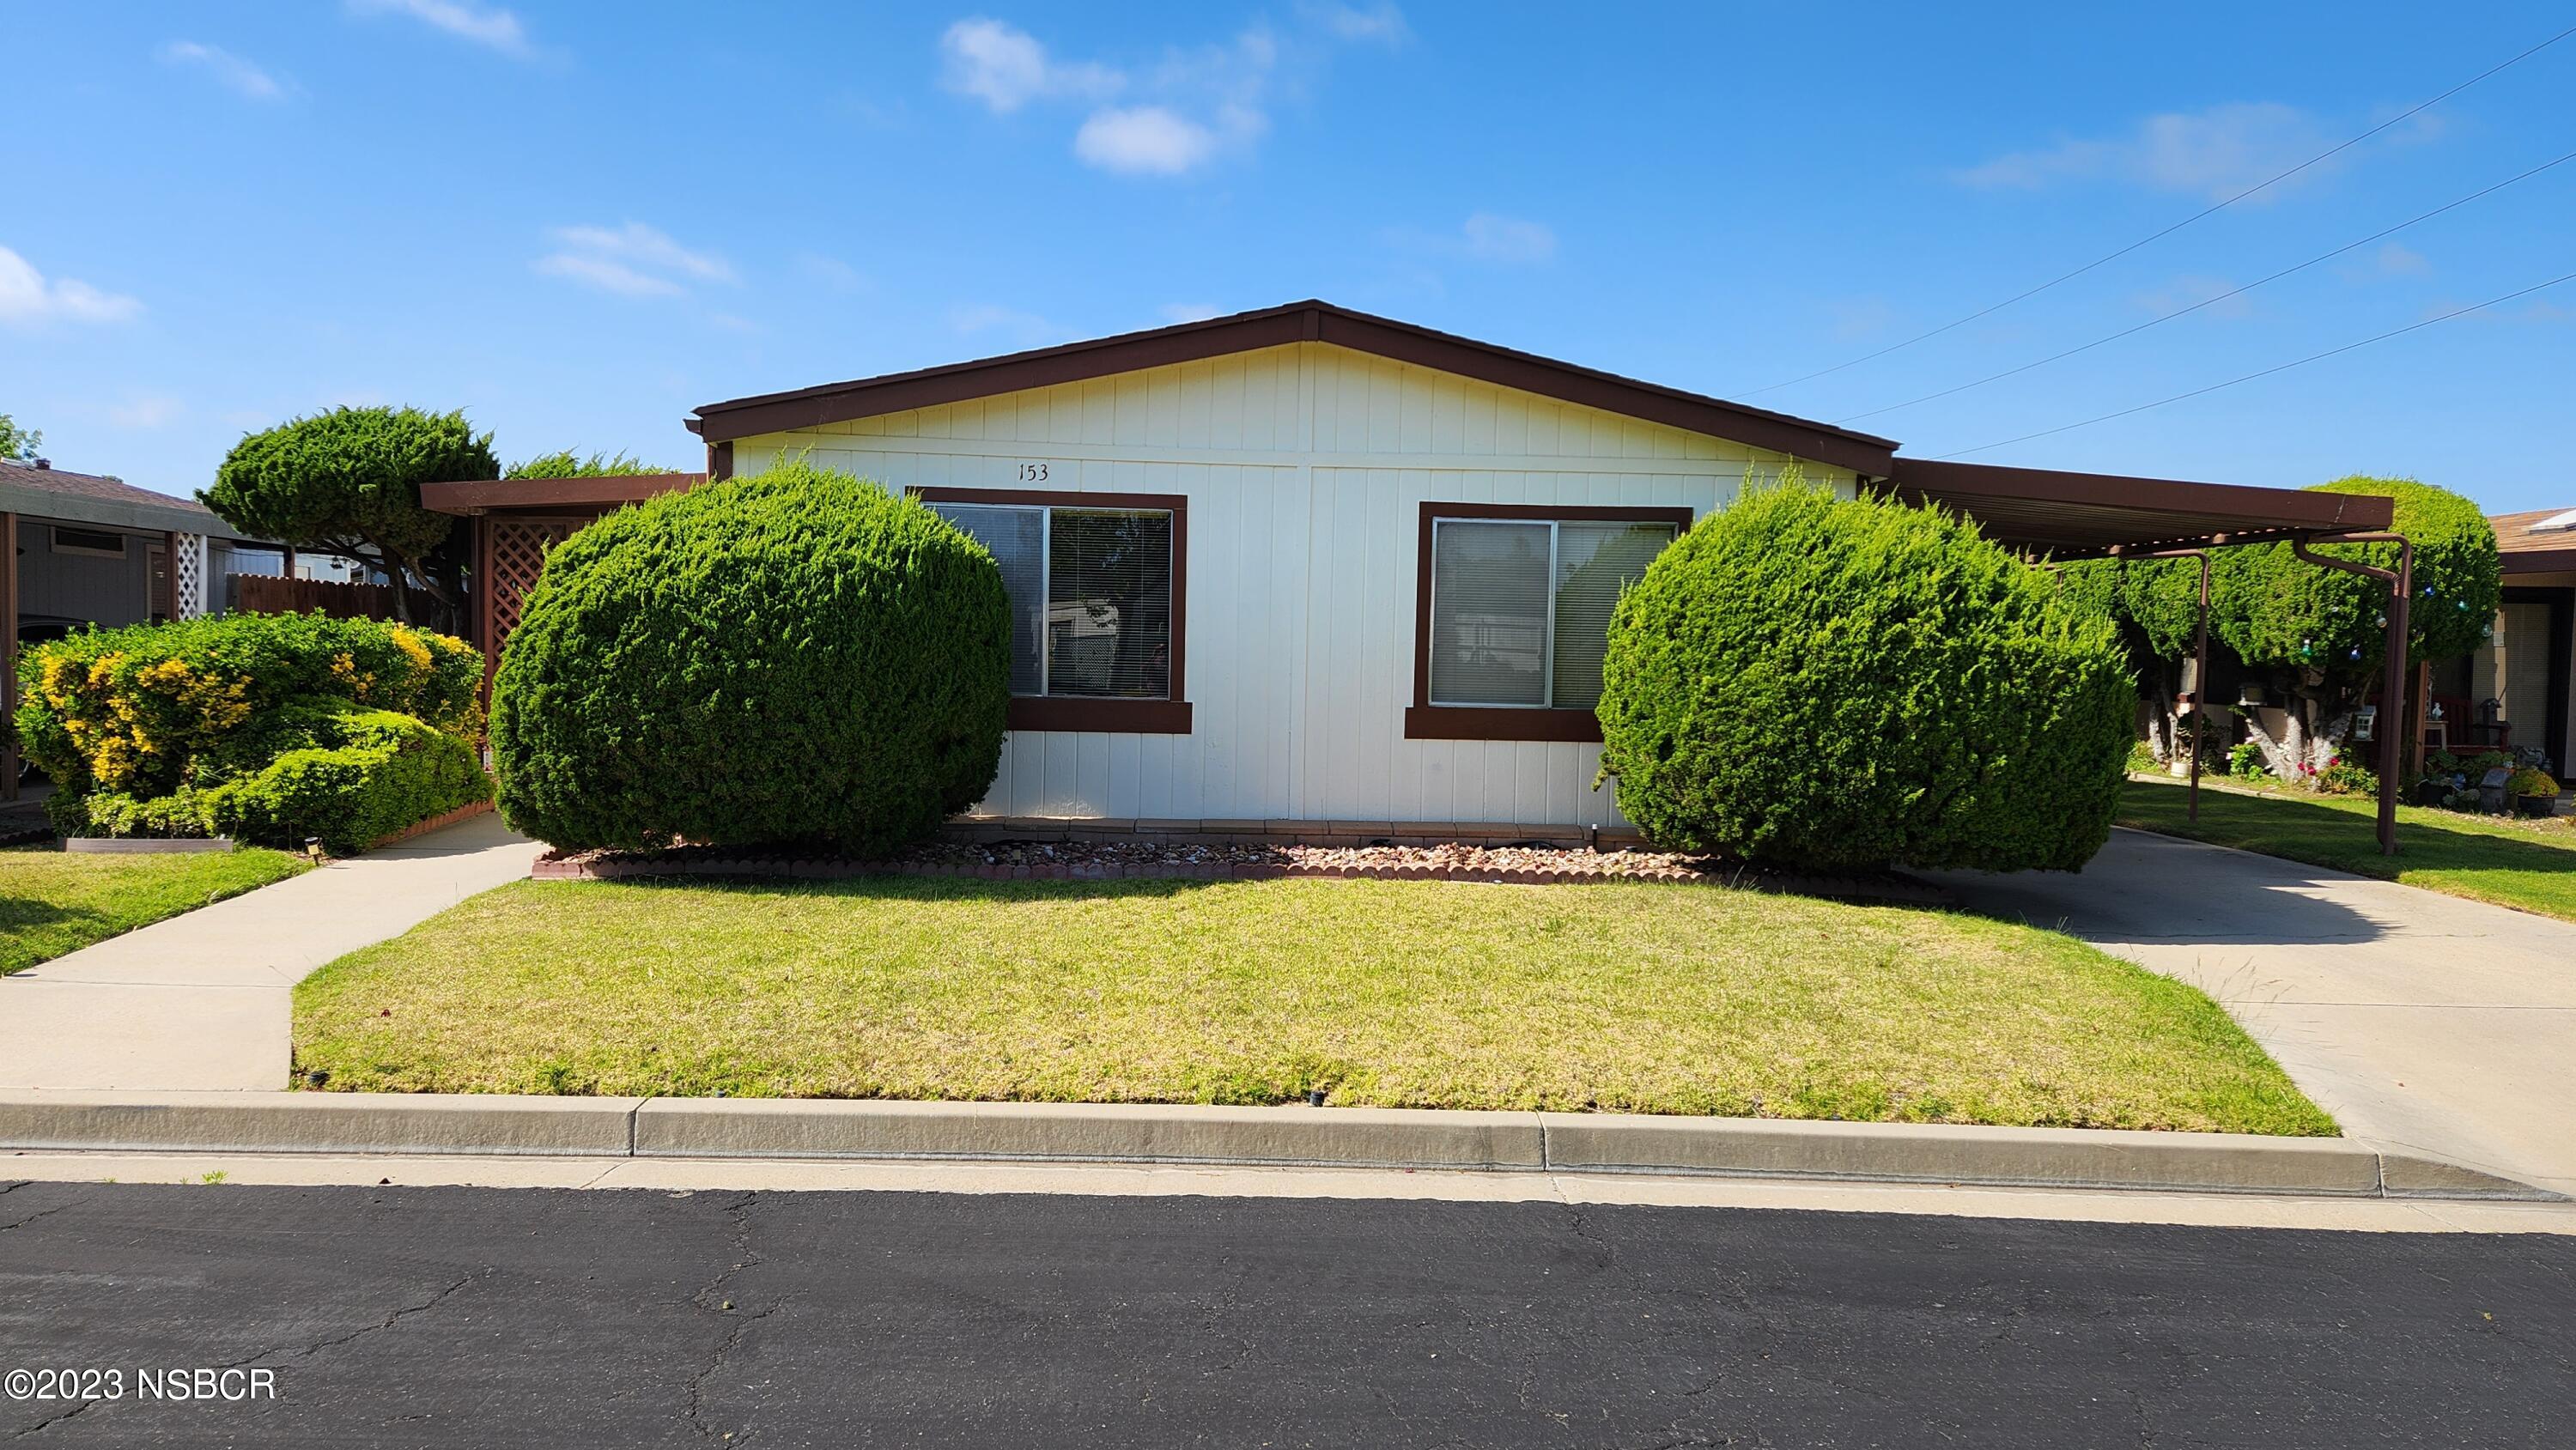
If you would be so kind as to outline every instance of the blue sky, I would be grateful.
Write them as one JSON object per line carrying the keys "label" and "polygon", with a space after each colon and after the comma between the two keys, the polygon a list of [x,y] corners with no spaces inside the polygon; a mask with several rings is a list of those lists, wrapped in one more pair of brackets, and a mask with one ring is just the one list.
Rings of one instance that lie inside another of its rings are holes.
{"label": "blue sky", "polygon": [[[2113,333],[2329,250],[2576,149],[2574,37],[2294,179],[2038,297],[1899,352],[1792,387],[1755,391],[1888,346],[2118,248],[2345,139],[2576,23],[2546,6],[1679,6],[1669,10],[1358,3],[730,7],[383,0],[99,6],[0,0],[10,79],[0,250],[0,409],[43,431],[56,463],[181,493],[202,485],[240,433],[341,401],[465,408],[510,459],[569,445],[700,467],[680,420],[695,404],[1315,296],[1496,342],[1835,422]],[[2320,363],[2174,406],[1969,456],[1985,461],[2289,486],[2356,472],[2420,475],[2500,510],[2576,504],[2576,281]],[[1938,456],[2054,427],[2302,357],[2576,270],[2576,161],[2350,254],[2060,364],[1852,424]]]}

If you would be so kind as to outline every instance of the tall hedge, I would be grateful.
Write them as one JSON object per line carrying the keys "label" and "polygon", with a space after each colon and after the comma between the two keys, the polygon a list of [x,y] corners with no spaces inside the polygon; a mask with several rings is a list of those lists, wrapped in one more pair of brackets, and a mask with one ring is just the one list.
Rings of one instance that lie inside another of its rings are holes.
{"label": "tall hedge", "polygon": [[[2317,669],[2351,683],[2375,678],[2383,655],[2387,586],[2380,581],[2299,561],[2286,543],[2221,550],[2215,563],[2212,628],[2237,655],[2252,664]],[[2413,544],[2409,663],[2437,661],[2470,653],[2486,637],[2500,599],[2501,568],[2493,531],[2475,502],[2453,491],[2411,480],[2354,476],[2315,486],[2312,491],[2390,496],[2395,502],[2393,529]],[[2315,552],[2394,567],[2398,551],[2394,544],[2318,545]]]}
{"label": "tall hedge", "polygon": [[24,749],[57,785],[47,813],[66,834],[198,836],[221,833],[289,845],[318,837],[333,851],[355,850],[382,834],[486,797],[490,786],[480,767],[480,653],[460,640],[397,624],[309,615],[244,614],[77,634],[29,649],[20,659],[22,699],[14,721]]}
{"label": "tall hedge", "polygon": [[1702,521],[1651,565],[1614,611],[1598,715],[1621,809],[1659,844],[1814,870],[1878,866],[2076,869],[2105,843],[2132,727],[2132,679],[2108,616],[1951,516],[1878,499],[1839,501],[1820,489],[1789,485],[1752,493]]}
{"label": "tall hedge", "polygon": [[997,772],[1007,709],[1011,618],[999,568],[984,548],[922,506],[857,478],[800,463],[659,498],[608,516],[557,546],[507,645],[494,687],[493,738],[502,810],[515,827],[560,846],[639,848],[680,840],[711,844],[804,843],[865,855],[894,849],[922,837],[985,793]]}

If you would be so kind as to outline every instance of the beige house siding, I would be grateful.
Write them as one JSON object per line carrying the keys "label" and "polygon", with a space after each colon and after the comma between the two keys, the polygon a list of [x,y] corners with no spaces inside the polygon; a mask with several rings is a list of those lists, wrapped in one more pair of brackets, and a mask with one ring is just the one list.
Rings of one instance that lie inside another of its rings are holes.
{"label": "beige house siding", "polygon": [[[1420,502],[1686,506],[1701,515],[1732,499],[1748,471],[1768,478],[1789,460],[1737,444],[1318,343],[1305,343],[735,442],[737,474],[795,453],[896,486],[1172,494],[1188,496],[1186,670],[1194,727],[1188,736],[1015,731],[983,813],[1020,816],[1505,822],[1620,825],[1609,791],[1591,791],[1599,747],[1583,743],[1405,740],[1403,713],[1412,702],[1417,516]],[[1809,476],[1850,491],[1852,474],[1810,465]]]}

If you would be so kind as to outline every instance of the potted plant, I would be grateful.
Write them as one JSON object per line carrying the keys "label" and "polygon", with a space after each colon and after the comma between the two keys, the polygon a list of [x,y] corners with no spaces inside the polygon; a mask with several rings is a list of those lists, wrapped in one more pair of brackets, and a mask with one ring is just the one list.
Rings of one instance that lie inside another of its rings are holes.
{"label": "potted plant", "polygon": [[2538,768],[2526,767],[2515,772],[2507,786],[2514,814],[2531,817],[2545,817],[2554,814],[2560,783]]}

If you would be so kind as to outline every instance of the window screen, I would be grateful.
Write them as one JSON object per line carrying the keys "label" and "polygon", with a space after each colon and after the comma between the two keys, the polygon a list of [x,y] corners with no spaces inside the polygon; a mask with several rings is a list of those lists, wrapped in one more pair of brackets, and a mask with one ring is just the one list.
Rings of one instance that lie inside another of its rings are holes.
{"label": "window screen", "polygon": [[994,554],[1001,567],[1013,614],[1011,692],[1023,696],[1168,699],[1171,674],[1173,516],[1169,511],[971,504],[942,501],[928,506],[982,543]]}
{"label": "window screen", "polygon": [[1620,592],[1677,535],[1673,524],[1436,519],[1434,526],[1430,658],[1430,702],[1436,705],[1548,707],[1589,710],[1598,703],[1610,615]]}
{"label": "window screen", "polygon": [[1546,662],[1548,655],[1551,524],[1473,520],[1439,520],[1435,521],[1430,676],[1431,700],[1443,704],[1544,706],[1547,702]]}
{"label": "window screen", "polygon": [[1593,709],[1599,702],[1609,619],[1621,591],[1644,573],[1646,566],[1677,536],[1672,524],[1569,522],[1557,524],[1556,594],[1552,656],[1553,670],[1552,704],[1559,708]]}

